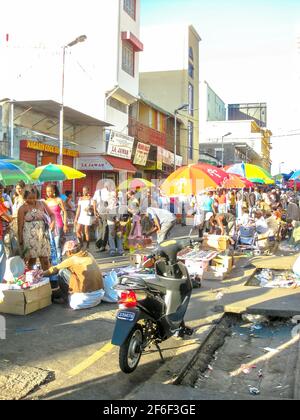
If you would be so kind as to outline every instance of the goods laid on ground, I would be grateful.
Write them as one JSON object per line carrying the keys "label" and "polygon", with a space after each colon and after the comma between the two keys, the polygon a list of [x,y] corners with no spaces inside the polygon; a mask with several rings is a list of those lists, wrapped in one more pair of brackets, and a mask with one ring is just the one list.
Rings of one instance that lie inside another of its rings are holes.
{"label": "goods laid on ground", "polygon": [[197,248],[196,249],[190,248],[186,248],[179,253],[177,257],[180,261],[184,262],[186,266],[191,277],[196,283],[195,285],[200,285],[203,278],[204,273],[209,269],[209,265],[212,260],[218,255],[218,251],[204,250]]}
{"label": "goods laid on ground", "polygon": [[266,288],[296,288],[300,287],[300,277],[292,272],[287,270],[283,271],[272,270],[268,269],[264,269],[256,273],[254,277],[254,281],[261,287]]}
{"label": "goods laid on ground", "polygon": [[203,244],[203,248],[206,249],[214,249],[221,252],[228,250],[229,250],[230,246],[230,239],[228,236],[222,235],[208,235],[204,237]]}
{"label": "goods laid on ground", "polygon": [[212,266],[218,268],[223,269],[227,272],[225,273],[228,274],[232,271],[234,263],[234,258],[231,256],[220,254],[219,255],[215,257],[212,261]]}

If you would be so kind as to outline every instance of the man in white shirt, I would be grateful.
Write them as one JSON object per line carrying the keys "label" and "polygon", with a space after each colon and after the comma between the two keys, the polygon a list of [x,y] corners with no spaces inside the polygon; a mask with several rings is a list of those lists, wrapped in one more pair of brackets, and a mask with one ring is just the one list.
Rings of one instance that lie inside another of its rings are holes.
{"label": "man in white shirt", "polygon": [[146,216],[149,217],[152,223],[153,227],[151,231],[147,233],[147,237],[153,234],[153,233],[157,233],[157,241],[159,244],[165,241],[173,228],[176,224],[176,217],[170,211],[162,209],[157,208],[149,207],[146,212]]}

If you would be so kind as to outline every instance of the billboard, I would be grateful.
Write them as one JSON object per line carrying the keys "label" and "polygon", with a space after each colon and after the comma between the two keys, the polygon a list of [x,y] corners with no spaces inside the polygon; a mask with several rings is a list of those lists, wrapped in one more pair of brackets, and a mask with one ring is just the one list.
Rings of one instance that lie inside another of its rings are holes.
{"label": "billboard", "polygon": [[265,128],[267,125],[267,103],[244,103],[240,104],[228,104],[228,120],[254,120],[261,128]]}
{"label": "billboard", "polygon": [[134,138],[123,134],[112,131],[111,130],[111,134],[108,146],[107,154],[111,156],[113,156],[125,159],[131,160],[134,142]]}

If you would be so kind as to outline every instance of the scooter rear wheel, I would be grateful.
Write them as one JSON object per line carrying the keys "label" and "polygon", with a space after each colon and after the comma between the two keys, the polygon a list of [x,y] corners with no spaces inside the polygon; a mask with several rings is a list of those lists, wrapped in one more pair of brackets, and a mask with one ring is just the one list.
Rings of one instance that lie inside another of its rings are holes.
{"label": "scooter rear wheel", "polygon": [[124,373],[129,374],[133,372],[137,367],[139,363],[142,353],[143,349],[142,344],[143,346],[143,331],[141,325],[136,325],[128,337],[125,343],[120,347],[119,358],[119,362],[120,368]]}

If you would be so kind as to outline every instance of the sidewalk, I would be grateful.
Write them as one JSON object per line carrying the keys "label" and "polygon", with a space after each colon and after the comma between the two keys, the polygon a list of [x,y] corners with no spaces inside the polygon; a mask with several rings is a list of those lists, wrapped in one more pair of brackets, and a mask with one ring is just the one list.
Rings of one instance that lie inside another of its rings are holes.
{"label": "sidewalk", "polygon": [[[151,395],[151,399],[168,399],[172,400],[181,399],[239,399],[246,397],[240,395],[230,396],[223,392],[212,392],[210,396],[205,393],[195,392],[192,388],[173,385],[181,382],[188,366],[192,366],[198,355],[199,350],[211,335],[222,318],[225,312],[240,313],[258,313],[271,316],[282,316],[286,318],[300,313],[300,289],[292,290],[285,290],[281,289],[271,290],[245,286],[247,282],[255,272],[255,268],[244,268],[248,261],[243,258],[239,258],[230,278],[222,282],[214,281],[205,281],[202,289],[194,291],[187,315],[187,323],[197,330],[192,340],[185,340],[179,345],[174,358],[165,364],[144,384],[132,393],[127,396],[128,399],[139,400],[145,399]],[[295,399],[300,399],[300,357],[299,355],[295,375]],[[216,299],[222,296],[221,300]],[[249,395],[249,399],[254,398]]]}

